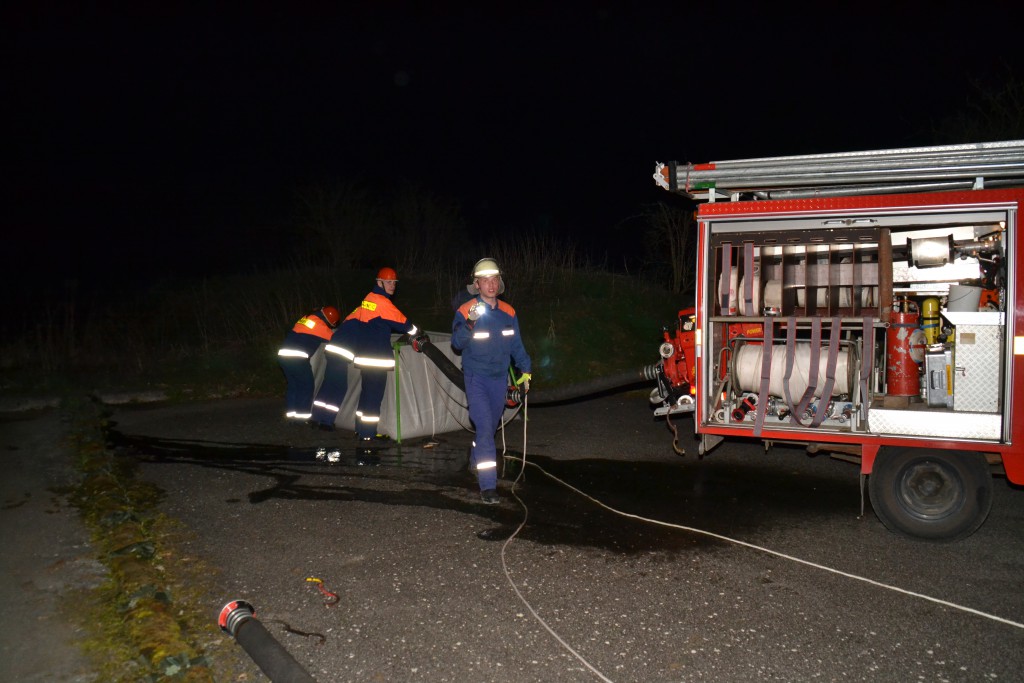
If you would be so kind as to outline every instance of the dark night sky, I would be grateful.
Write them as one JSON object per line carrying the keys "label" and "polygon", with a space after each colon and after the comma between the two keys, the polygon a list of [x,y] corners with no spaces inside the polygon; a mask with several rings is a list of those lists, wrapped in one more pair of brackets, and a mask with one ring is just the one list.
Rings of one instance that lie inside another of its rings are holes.
{"label": "dark night sky", "polygon": [[441,196],[456,198],[477,226],[552,224],[572,236],[614,243],[612,227],[645,203],[663,198],[650,179],[655,161],[693,161],[936,144],[929,136],[931,124],[970,103],[975,81],[998,86],[1011,72],[1021,77],[1021,34],[1009,18],[1009,3],[886,3],[884,14],[861,2],[851,14],[822,14],[823,2],[786,12],[780,3],[550,3],[558,9],[500,11],[476,2],[464,10],[409,10],[405,3],[373,2],[365,9],[278,10],[261,12],[221,9],[193,12],[146,4],[91,12],[42,2],[33,9],[7,10],[2,32],[5,126],[3,203],[8,276],[15,271],[41,280],[111,278],[231,268],[276,249],[296,185],[359,176],[386,182],[417,182]]}

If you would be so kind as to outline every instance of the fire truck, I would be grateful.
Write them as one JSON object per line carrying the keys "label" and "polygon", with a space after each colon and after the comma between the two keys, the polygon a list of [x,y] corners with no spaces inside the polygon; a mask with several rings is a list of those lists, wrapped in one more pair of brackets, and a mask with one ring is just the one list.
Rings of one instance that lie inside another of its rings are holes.
{"label": "fire truck", "polygon": [[728,437],[794,444],[860,465],[863,508],[864,481],[873,511],[890,531],[937,542],[962,539],[980,528],[992,508],[993,474],[1024,485],[1024,279],[1017,271],[1024,258],[1024,229],[1019,225],[1024,197],[1024,141],[1001,142],[750,159],[699,164],[656,163],[654,179],[661,188],[697,202],[696,301],[665,331],[652,401],[658,416],[692,413],[701,458]]}

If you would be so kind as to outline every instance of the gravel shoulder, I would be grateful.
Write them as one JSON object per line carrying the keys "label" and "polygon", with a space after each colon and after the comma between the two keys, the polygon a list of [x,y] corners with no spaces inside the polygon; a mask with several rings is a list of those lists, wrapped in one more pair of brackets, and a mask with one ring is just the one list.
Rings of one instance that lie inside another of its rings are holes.
{"label": "gravel shoulder", "polygon": [[4,617],[0,622],[0,680],[26,682],[36,681],[82,683],[98,680],[78,645],[84,635],[79,611],[91,590],[102,582],[107,572],[95,556],[88,533],[76,510],[68,505],[62,492],[76,481],[71,454],[62,439],[67,427],[56,410],[0,414],[0,535],[4,547],[0,557],[0,604],[4,604]]}

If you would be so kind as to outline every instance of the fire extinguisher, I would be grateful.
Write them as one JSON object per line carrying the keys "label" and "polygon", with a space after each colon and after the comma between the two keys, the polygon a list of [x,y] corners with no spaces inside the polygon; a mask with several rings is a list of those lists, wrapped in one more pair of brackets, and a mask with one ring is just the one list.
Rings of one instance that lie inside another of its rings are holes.
{"label": "fire extinguisher", "polygon": [[895,301],[886,335],[886,372],[887,394],[891,396],[914,396],[920,394],[919,363],[923,362],[924,354],[925,336],[919,325],[919,312],[917,304],[904,297]]}

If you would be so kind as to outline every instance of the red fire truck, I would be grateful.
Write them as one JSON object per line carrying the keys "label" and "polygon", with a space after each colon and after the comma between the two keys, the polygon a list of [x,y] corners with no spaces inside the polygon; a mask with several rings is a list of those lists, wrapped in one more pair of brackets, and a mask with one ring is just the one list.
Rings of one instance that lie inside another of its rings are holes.
{"label": "red fire truck", "polygon": [[697,201],[696,307],[684,310],[661,346],[658,385],[651,398],[659,415],[693,412],[701,457],[727,437],[805,444],[808,450],[859,463],[874,512],[891,531],[932,540],[958,540],[977,530],[990,512],[994,474],[1004,474],[1012,484],[1024,485],[1024,279],[1017,271],[1024,258],[1024,229],[1019,225],[1024,197],[1024,140],[987,143],[753,159],[700,164],[658,163],[654,177],[662,188]]}

